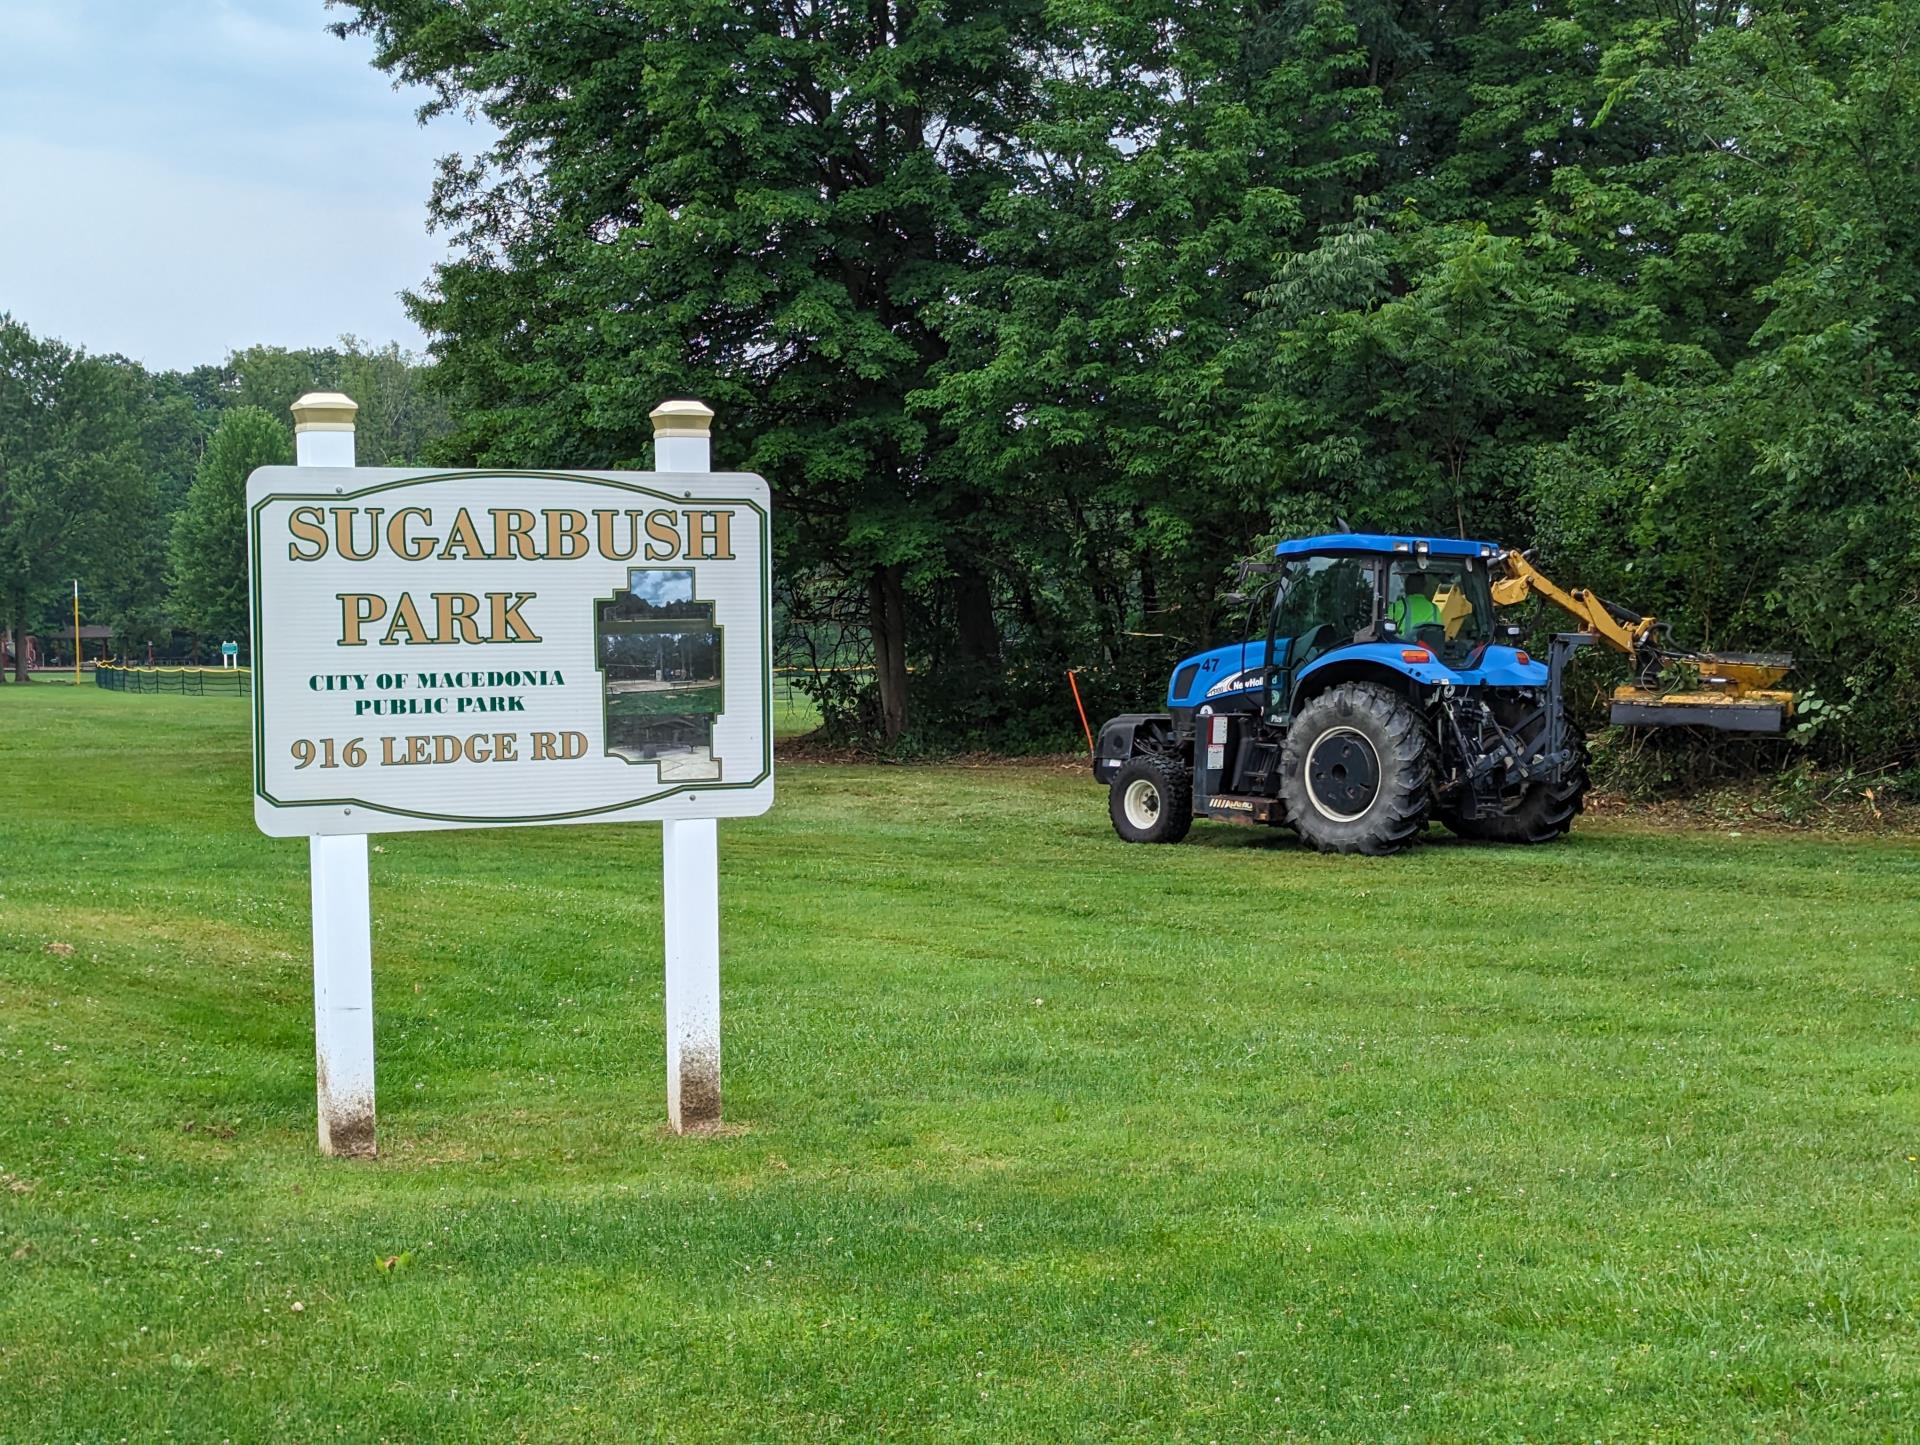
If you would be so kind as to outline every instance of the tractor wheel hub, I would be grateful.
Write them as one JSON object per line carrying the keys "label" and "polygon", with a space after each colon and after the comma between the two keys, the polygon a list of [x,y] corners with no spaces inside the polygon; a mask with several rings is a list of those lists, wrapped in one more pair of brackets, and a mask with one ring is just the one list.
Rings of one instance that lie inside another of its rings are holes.
{"label": "tractor wheel hub", "polygon": [[1332,821],[1351,822],[1365,815],[1381,789],[1378,756],[1366,735],[1350,727],[1337,727],[1319,736],[1309,750],[1305,766],[1307,793],[1316,810]]}
{"label": "tractor wheel hub", "polygon": [[1159,791],[1150,779],[1138,778],[1129,785],[1123,794],[1122,807],[1129,823],[1136,828],[1145,830],[1152,827],[1160,812],[1161,802]]}

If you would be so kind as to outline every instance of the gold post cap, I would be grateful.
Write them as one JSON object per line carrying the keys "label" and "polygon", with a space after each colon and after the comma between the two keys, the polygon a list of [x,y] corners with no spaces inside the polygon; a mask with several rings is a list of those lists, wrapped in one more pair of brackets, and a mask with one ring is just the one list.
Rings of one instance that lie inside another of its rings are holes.
{"label": "gold post cap", "polygon": [[709,438],[711,433],[711,420],[715,412],[701,401],[690,399],[675,399],[664,402],[650,412],[655,438]]}
{"label": "gold post cap", "polygon": [[314,431],[354,431],[358,404],[340,392],[312,392],[299,397],[290,407],[295,419],[295,433]]}

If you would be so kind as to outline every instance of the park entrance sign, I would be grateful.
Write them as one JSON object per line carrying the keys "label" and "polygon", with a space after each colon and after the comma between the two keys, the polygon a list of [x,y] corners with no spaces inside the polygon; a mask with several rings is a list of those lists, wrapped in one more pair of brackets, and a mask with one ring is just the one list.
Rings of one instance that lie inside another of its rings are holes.
{"label": "park entrance sign", "polygon": [[278,836],[462,827],[726,817],[764,813],[772,799],[768,509],[766,484],[754,475],[609,472],[435,472],[319,467],[269,467],[255,471],[247,486],[255,637],[255,817],[262,831]]}
{"label": "park entrance sign", "polygon": [[339,393],[313,393],[294,403],[297,466],[258,469],[247,485],[253,664],[255,819],[267,835],[309,837],[319,1144],[329,1154],[375,1153],[369,834],[423,829],[656,820],[661,823],[668,1121],[680,1133],[720,1123],[719,953],[717,819],[763,813],[773,801],[768,487],[758,476],[710,472],[709,409],[697,401],[669,401],[654,410],[655,472],[362,470],[354,464],[355,403]]}

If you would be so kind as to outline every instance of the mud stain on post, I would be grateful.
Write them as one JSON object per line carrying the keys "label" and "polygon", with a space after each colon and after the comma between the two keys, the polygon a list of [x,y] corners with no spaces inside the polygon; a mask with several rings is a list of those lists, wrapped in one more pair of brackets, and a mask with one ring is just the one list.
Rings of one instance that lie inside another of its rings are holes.
{"label": "mud stain on post", "polygon": [[327,1127],[324,1145],[328,1153],[339,1157],[373,1158],[377,1156],[374,1115],[371,1110],[334,1115]]}
{"label": "mud stain on post", "polygon": [[342,1098],[332,1096],[324,1070],[320,1076],[318,1093],[319,1141],[323,1152],[336,1157],[376,1158],[376,1120],[373,1100],[370,1095],[362,1093]]}
{"label": "mud stain on post", "polygon": [[680,1132],[710,1131],[718,1127],[721,1121],[720,1067],[717,1047],[706,1046],[687,1049],[682,1052],[679,1061],[674,1127]]}

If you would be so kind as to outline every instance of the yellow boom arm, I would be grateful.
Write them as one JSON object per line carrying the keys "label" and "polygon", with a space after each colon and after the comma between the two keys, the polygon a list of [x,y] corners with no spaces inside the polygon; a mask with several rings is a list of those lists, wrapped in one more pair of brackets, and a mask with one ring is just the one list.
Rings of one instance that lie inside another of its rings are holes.
{"label": "yellow boom arm", "polygon": [[[1792,657],[1781,655],[1731,655],[1674,650],[1663,644],[1659,619],[1617,607],[1585,589],[1564,589],[1540,572],[1523,553],[1508,550],[1495,558],[1491,567],[1493,601],[1499,606],[1512,606],[1536,595],[1575,617],[1581,629],[1635,661],[1635,681],[1615,690],[1611,718],[1623,724],[1705,726],[1723,730],[1778,732],[1793,711],[1793,693],[1774,688],[1792,667]],[[1670,671],[1687,679],[1678,690],[1661,692],[1662,673]]]}
{"label": "yellow boom arm", "polygon": [[1608,645],[1629,656],[1638,654],[1651,638],[1658,624],[1654,617],[1643,617],[1628,623],[1614,609],[1586,589],[1564,589],[1543,574],[1521,553],[1508,550],[1496,558],[1493,570],[1492,597],[1497,606],[1514,606],[1533,595],[1540,596],[1573,616],[1581,625],[1581,630],[1591,632]]}

